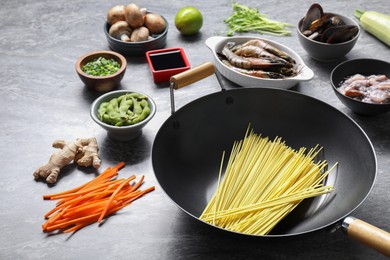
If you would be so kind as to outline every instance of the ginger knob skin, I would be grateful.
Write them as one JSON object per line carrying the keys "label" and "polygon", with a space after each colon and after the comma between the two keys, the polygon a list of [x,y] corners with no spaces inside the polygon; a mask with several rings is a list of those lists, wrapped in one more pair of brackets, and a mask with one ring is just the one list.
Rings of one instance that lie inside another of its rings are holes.
{"label": "ginger knob skin", "polygon": [[87,166],[92,166],[96,169],[100,167],[101,161],[99,157],[98,156],[98,150],[99,150],[97,142],[95,138],[90,138],[88,139],[78,139],[82,146],[78,151],[75,156],[74,161],[80,166],[89,167]]}
{"label": "ginger knob skin", "polygon": [[56,182],[61,169],[73,161],[77,163],[78,165],[86,167],[91,166],[95,168],[100,168],[101,161],[98,155],[98,146],[96,138],[80,138],[73,142],[67,142],[63,140],[58,140],[54,141],[52,147],[61,149],[61,150],[54,152],[51,156],[48,162],[44,165],[38,168],[33,174],[35,180],[38,180],[40,178],[45,178],[46,182],[50,184],[54,184]]}

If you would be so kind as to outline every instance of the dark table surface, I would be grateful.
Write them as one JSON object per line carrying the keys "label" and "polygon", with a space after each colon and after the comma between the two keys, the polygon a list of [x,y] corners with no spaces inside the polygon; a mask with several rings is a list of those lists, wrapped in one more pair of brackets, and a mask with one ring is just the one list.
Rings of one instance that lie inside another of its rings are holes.
{"label": "dark table surface", "polygon": [[[145,129],[142,136],[133,142],[118,142],[110,140],[102,129],[91,120],[89,113],[91,102],[101,94],[86,89],[75,72],[74,65],[78,57],[90,51],[109,48],[102,29],[107,10],[113,5],[127,2],[71,0],[64,1],[30,0],[15,1],[3,0],[0,9],[1,24],[0,52],[1,62],[0,79],[1,128],[0,155],[1,174],[0,185],[0,259],[7,259],[364,259],[385,259],[381,255],[353,241],[340,231],[323,230],[306,236],[299,236],[284,240],[251,238],[218,231],[195,220],[179,209],[164,193],[154,177],[151,161],[151,148],[157,131],[170,114],[169,91],[165,84],[155,85],[144,57],[128,57],[127,72],[119,88],[137,90],[150,94],[157,103],[158,110],[156,115]],[[144,174],[146,185],[156,185],[156,190],[114,216],[101,226],[91,225],[72,235],[67,234],[49,235],[42,232],[43,214],[53,207],[53,202],[43,200],[41,195],[68,189],[90,180],[96,171],[90,168],[82,169],[70,164],[62,170],[60,179],[54,187],[33,180],[32,173],[47,161],[54,150],[51,145],[55,139],[72,140],[81,137],[93,137],[98,140],[102,165],[98,172],[123,160],[127,165],[120,173],[123,177],[134,173],[138,175]],[[300,55],[304,61],[315,73],[313,80],[299,84],[291,90],[304,93],[329,103],[348,115],[360,125],[372,141],[378,160],[377,178],[372,191],[364,203],[352,214],[385,230],[390,230],[390,113],[372,117],[364,117],[355,114],[341,104],[332,91],[329,79],[331,70],[341,61],[357,58],[375,58],[390,61],[390,52],[388,47],[363,31],[354,49],[344,58],[336,62],[320,63],[310,58],[299,44],[294,27],[291,37],[262,36],[288,46]],[[212,53],[204,43],[208,37],[226,34],[227,28],[222,20],[232,14],[232,1],[146,1],[138,0],[138,4],[165,16],[170,26],[166,47],[183,47],[192,66],[212,60]],[[258,8],[271,18],[294,24],[304,15],[312,2],[305,0],[292,1],[241,1],[241,3]],[[190,37],[181,37],[174,25],[174,18],[177,11],[185,5],[195,5],[204,15],[204,25],[200,33]],[[355,8],[382,11],[390,11],[390,2],[386,0],[370,1],[319,1],[326,11],[333,11],[351,17]],[[210,77],[181,90],[176,96],[176,106],[180,107],[199,97],[218,91],[216,77]],[[228,88],[238,87],[224,78],[223,84]],[[258,35],[253,32],[244,35]]]}

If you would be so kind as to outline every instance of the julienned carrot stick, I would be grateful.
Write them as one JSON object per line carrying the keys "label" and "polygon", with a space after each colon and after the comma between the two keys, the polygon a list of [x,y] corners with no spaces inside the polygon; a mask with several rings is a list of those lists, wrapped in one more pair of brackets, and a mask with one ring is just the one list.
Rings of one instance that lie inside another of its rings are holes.
{"label": "julienned carrot stick", "polygon": [[[81,217],[74,219],[66,219],[64,220],[59,223],[47,226],[45,231],[48,232],[50,232],[58,229],[62,229],[67,227],[71,225],[75,225],[90,222],[88,221],[96,222],[98,219],[100,215],[100,213],[95,213],[90,215]],[[113,213],[122,208],[122,205],[117,206],[112,208],[108,211],[108,215]]]}
{"label": "julienned carrot stick", "polygon": [[117,176],[118,174],[118,170],[117,168],[113,168],[108,171],[103,173],[95,178],[96,179],[91,180],[88,184],[84,186],[81,190],[87,189],[94,186],[99,183],[102,183],[107,182],[111,179]]}
{"label": "julienned carrot stick", "polygon": [[96,213],[94,214],[67,221],[63,221],[62,223],[58,223],[51,225],[47,226],[45,231],[48,232],[50,232],[59,229],[65,228],[71,225],[79,223],[83,223],[90,220],[96,219],[99,215],[99,213]]}
{"label": "julienned carrot stick", "polygon": [[90,181],[72,189],[57,193],[44,195],[43,196],[44,199],[49,199],[53,197],[62,195],[66,194],[70,194],[81,190],[86,186],[87,186],[99,179],[103,179],[101,178],[107,175],[107,173],[112,173],[112,170],[109,166],[105,171],[94,179]]}
{"label": "julienned carrot stick", "polygon": [[[95,193],[87,194],[82,197],[78,197],[71,200],[65,202],[60,205],[58,205],[54,208],[45,214],[45,218],[47,218],[55,212],[62,209],[63,207],[68,206],[70,205],[74,207],[78,205],[79,205],[79,203],[86,199],[90,197],[94,197],[103,194],[104,192],[100,192],[102,193]],[[108,192],[110,191],[106,192],[105,191],[106,196],[111,194],[113,192]]]}
{"label": "julienned carrot stick", "polygon": [[135,190],[137,191],[133,191],[129,193],[123,194],[124,195],[120,194],[120,195],[118,194],[116,199],[119,201],[124,201],[129,198],[133,197],[139,194],[140,193],[142,192],[139,190]]}
{"label": "julienned carrot stick", "polygon": [[114,168],[118,170],[118,171],[124,167],[125,165],[126,164],[122,161],[123,162],[120,162],[116,165],[112,168]]}
{"label": "julienned carrot stick", "polygon": [[124,163],[122,162],[113,168],[108,167],[105,171],[94,179],[90,181],[72,189],[62,192],[53,194],[43,195],[43,198],[46,199],[50,199],[51,197],[61,195],[75,192],[80,190],[86,186],[90,185],[90,184],[99,180],[105,177],[109,174],[113,175],[111,174],[114,172],[113,169],[117,169],[118,170],[124,166]]}
{"label": "julienned carrot stick", "polygon": [[116,175],[119,170],[125,166],[124,162],[121,162],[112,168],[108,167],[104,172],[91,181],[79,186],[69,190],[62,192],[53,194],[43,195],[43,198],[46,199],[50,199],[51,197],[65,194],[72,193],[78,191],[82,189],[86,186],[92,186],[104,178],[111,178]]}
{"label": "julienned carrot stick", "polygon": [[[114,180],[110,181],[108,180],[104,183],[94,185],[96,186],[92,186],[89,188],[85,187],[85,189],[82,189],[76,193],[74,193],[75,195],[73,196],[70,194],[61,195],[57,197],[58,196],[53,196],[51,199],[51,200],[60,199],[56,204],[57,206],[62,204],[77,197],[83,193],[86,193],[83,191],[88,190],[89,194],[92,194],[92,191],[96,192],[108,190],[113,188],[114,186],[114,190],[117,187],[118,183],[122,182],[125,179],[117,179],[119,180]],[[66,196],[67,197],[62,197],[62,196]],[[95,187],[96,188],[92,188],[92,187]]]}
{"label": "julienned carrot stick", "polygon": [[142,175],[140,181],[139,179],[138,184],[137,182],[131,190],[130,188],[130,192],[131,192],[138,189],[143,183],[144,177],[144,175]]}
{"label": "julienned carrot stick", "polygon": [[64,233],[68,233],[79,230],[79,229],[84,228],[84,227],[89,225],[95,222],[96,221],[89,221],[84,223],[78,224],[77,224],[73,226],[72,227],[67,229],[62,232]]}
{"label": "julienned carrot stick", "polygon": [[[96,221],[95,219],[91,219],[93,220],[85,221],[85,222],[74,225],[74,226],[63,231],[65,233],[67,233],[79,230],[80,229],[91,224],[95,223]],[[123,208],[125,206],[121,205],[123,206],[119,206],[111,210],[111,211],[107,214],[110,215]]]}
{"label": "julienned carrot stick", "polygon": [[76,192],[78,191],[86,185],[87,184],[83,184],[83,185],[77,187],[63,192],[52,194],[43,195],[44,200],[45,199],[49,199],[54,196],[57,196],[71,193]]}
{"label": "julienned carrot stick", "polygon": [[58,212],[46,222],[43,224],[42,228],[45,229],[46,229],[47,226],[53,223],[57,220],[58,220],[63,217],[63,216],[65,213],[65,211],[71,206],[67,206],[66,208],[61,211]]}
{"label": "julienned carrot stick", "polygon": [[[118,183],[122,181],[123,180],[115,180],[108,183],[109,182],[97,184],[96,185],[92,187],[87,189],[83,189],[82,191],[78,191],[73,193],[65,194],[51,197],[51,200],[55,200],[62,199],[66,198],[77,197],[81,195],[89,193],[93,191],[101,191],[105,189],[108,185],[113,185]],[[135,180],[135,175],[134,178]]]}
{"label": "julienned carrot stick", "polygon": [[66,218],[67,218],[83,212],[87,212],[88,211],[89,213],[94,212],[101,212],[101,208],[106,204],[107,200],[108,199],[103,199],[96,202],[86,205],[80,205],[74,208],[73,209],[73,210],[68,212],[63,215],[65,219]]}
{"label": "julienned carrot stick", "polygon": [[[86,194],[83,196],[76,197],[61,204],[57,206],[45,214],[45,218],[47,218],[55,212],[61,209],[66,206],[71,205],[73,206],[73,208],[80,204],[81,202],[86,201],[90,198],[93,198],[94,200],[99,199],[103,197],[106,197],[112,194],[113,191],[108,190],[106,191],[101,191],[93,193]],[[115,188],[119,185],[115,185],[117,186],[112,186]]]}
{"label": "julienned carrot stick", "polygon": [[100,224],[102,220],[105,216],[105,215],[109,209],[111,204],[115,197],[123,187],[127,184],[132,180],[134,179],[133,176],[130,176],[129,178],[120,185],[118,187],[112,194],[109,199],[102,212],[98,220],[98,221]]}
{"label": "julienned carrot stick", "polygon": [[43,232],[51,232],[56,230],[60,230],[65,233],[75,231],[93,223],[102,221],[102,219],[129,205],[133,201],[139,198],[150,191],[154,190],[154,186],[142,191],[138,188],[143,184],[144,176],[141,177],[139,181],[134,184],[129,183],[137,177],[134,174],[126,179],[119,179],[113,180],[113,177],[117,176],[120,169],[124,167],[124,163],[121,162],[112,168],[108,168],[101,174],[94,179],[84,184],[72,189],[54,194],[44,195],[44,199],[58,200],[56,207],[45,214],[48,219],[42,226]]}
{"label": "julienned carrot stick", "polygon": [[139,193],[131,198],[127,199],[129,200],[124,201],[124,204],[127,205],[134,201],[135,200],[139,198],[147,193],[148,193],[154,190],[156,188],[153,186],[151,187],[150,187],[147,189]]}

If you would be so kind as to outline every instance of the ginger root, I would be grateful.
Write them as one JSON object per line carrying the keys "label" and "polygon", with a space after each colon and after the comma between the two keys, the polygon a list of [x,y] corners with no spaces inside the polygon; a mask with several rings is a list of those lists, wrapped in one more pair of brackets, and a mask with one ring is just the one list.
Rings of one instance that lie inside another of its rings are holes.
{"label": "ginger root", "polygon": [[35,180],[40,178],[45,178],[47,183],[52,184],[56,182],[61,168],[73,161],[77,163],[78,165],[86,167],[91,166],[95,168],[100,168],[101,161],[98,155],[98,150],[99,150],[96,138],[91,138],[80,138],[73,142],[66,142],[63,140],[57,140],[53,142],[52,147],[61,149],[62,150],[53,153],[47,163],[36,170],[33,174]]}

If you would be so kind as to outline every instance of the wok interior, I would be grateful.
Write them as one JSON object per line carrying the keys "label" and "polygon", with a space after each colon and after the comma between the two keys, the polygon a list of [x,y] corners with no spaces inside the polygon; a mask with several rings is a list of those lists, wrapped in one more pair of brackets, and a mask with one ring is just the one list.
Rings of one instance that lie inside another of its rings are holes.
{"label": "wok interior", "polygon": [[164,191],[178,206],[193,217],[198,218],[216,189],[221,156],[224,150],[229,154],[234,141],[242,139],[250,122],[256,133],[273,138],[280,135],[289,146],[297,149],[301,147],[311,148],[318,144],[324,147],[324,157],[330,166],[339,161],[339,166],[331,174],[327,182],[334,185],[336,190],[329,195],[305,201],[274,229],[271,235],[293,235],[313,231],[337,222],[359,206],[371,190],[376,174],[376,158],[371,143],[361,129],[349,118],[330,105],[304,95],[287,90],[259,88],[248,88],[225,91],[212,94],[194,101],[180,109],[164,123],[157,135],[153,146],[152,161],[156,177]]}

